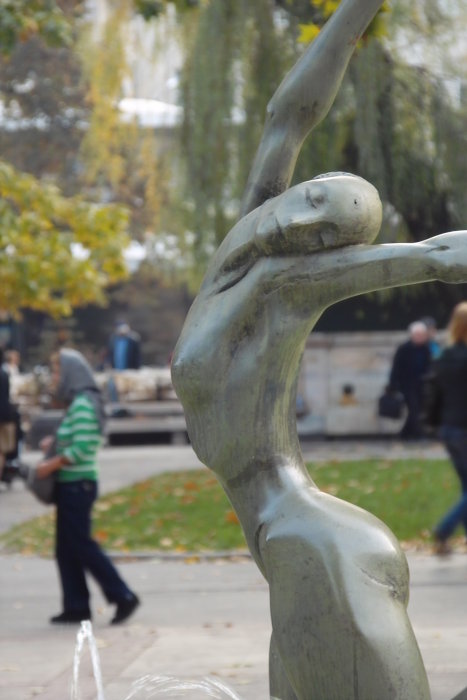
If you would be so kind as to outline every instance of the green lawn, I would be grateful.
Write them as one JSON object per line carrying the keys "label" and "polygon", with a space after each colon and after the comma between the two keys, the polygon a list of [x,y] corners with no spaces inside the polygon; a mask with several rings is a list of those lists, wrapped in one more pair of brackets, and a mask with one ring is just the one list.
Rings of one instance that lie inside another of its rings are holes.
{"label": "green lawn", "polygon": [[[214,476],[206,470],[162,475],[101,498],[96,504],[94,516],[94,531],[97,538],[106,549],[126,552],[148,550],[191,552],[225,550],[245,547],[242,531],[226,497]],[[321,489],[364,508],[381,518],[403,542],[428,543],[433,526],[458,496],[458,483],[448,461],[412,460],[372,460],[356,462],[339,462],[309,465],[312,476]],[[48,511],[46,515],[13,528],[0,538],[7,550],[51,556],[53,551],[53,512]]]}

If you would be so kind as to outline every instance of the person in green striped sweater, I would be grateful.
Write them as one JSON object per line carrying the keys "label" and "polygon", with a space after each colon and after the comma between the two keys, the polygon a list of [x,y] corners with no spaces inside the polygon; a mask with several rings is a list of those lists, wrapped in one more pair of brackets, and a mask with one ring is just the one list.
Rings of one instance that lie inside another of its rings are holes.
{"label": "person in green striped sweater", "polygon": [[100,393],[94,379],[91,367],[79,351],[66,348],[59,351],[51,358],[52,386],[58,400],[64,403],[67,409],[55,435],[43,439],[41,446],[46,452],[45,459],[37,466],[37,476],[42,479],[54,472],[56,476],[56,545],[55,552],[63,595],[63,611],[50,619],[51,624],[74,623],[91,618],[90,597],[85,575],[88,571],[99,584],[108,602],[116,605],[116,612],[110,623],[115,624],[123,622],[133,613],[140,603],[139,599],[123,580],[111,561],[91,535],[91,510],[98,493],[98,478],[97,455],[101,443],[105,420],[104,410]]}

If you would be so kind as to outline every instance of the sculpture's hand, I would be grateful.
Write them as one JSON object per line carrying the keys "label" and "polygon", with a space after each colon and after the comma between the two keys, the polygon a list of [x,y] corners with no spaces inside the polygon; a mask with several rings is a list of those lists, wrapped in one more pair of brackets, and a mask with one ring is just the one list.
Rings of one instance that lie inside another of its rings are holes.
{"label": "sculpture's hand", "polygon": [[423,243],[427,251],[427,254],[436,261],[436,279],[446,283],[463,283],[467,282],[467,230],[460,230],[439,235],[429,239]]}

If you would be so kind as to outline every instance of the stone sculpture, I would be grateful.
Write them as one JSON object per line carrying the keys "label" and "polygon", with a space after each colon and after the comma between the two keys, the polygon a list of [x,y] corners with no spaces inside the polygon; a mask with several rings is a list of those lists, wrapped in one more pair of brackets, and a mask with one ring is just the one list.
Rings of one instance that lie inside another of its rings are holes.
{"label": "stone sculpture", "polygon": [[425,281],[467,282],[467,231],[447,233],[417,244],[372,245],[381,224],[381,203],[375,187],[357,176],[333,172],[288,189],[299,149],[308,131],[325,116],[334,98],[355,43],[382,4],[382,0],[344,0],[325,27],[279,87],[268,107],[267,121],[245,193],[240,221],[229,233],[212,260],[199,293],[189,313],[174,354],[172,369],[173,384],[183,405],[191,442],[199,458],[217,475],[240,519],[251,554],[269,583],[272,630],[270,653],[270,695],[278,700],[424,700],[430,697],[425,670],[407,614],[408,576],[407,562],[394,536],[384,524],[366,512],[320,491],[310,478],[303,463],[296,431],[295,400],[299,365],[307,336],[324,310],[337,301],[372,290]]}

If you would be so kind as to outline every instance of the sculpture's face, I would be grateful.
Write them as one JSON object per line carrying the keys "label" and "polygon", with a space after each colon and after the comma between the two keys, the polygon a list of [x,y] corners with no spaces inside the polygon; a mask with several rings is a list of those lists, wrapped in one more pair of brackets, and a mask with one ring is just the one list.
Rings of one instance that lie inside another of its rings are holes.
{"label": "sculpture's face", "polygon": [[267,252],[276,237],[282,237],[286,248],[290,246],[298,252],[308,252],[356,244],[371,243],[376,237],[380,228],[382,216],[382,207],[378,192],[375,187],[362,178],[344,173],[331,173],[306,182],[298,184],[264,205],[265,211],[261,218],[255,237],[257,244]]}

